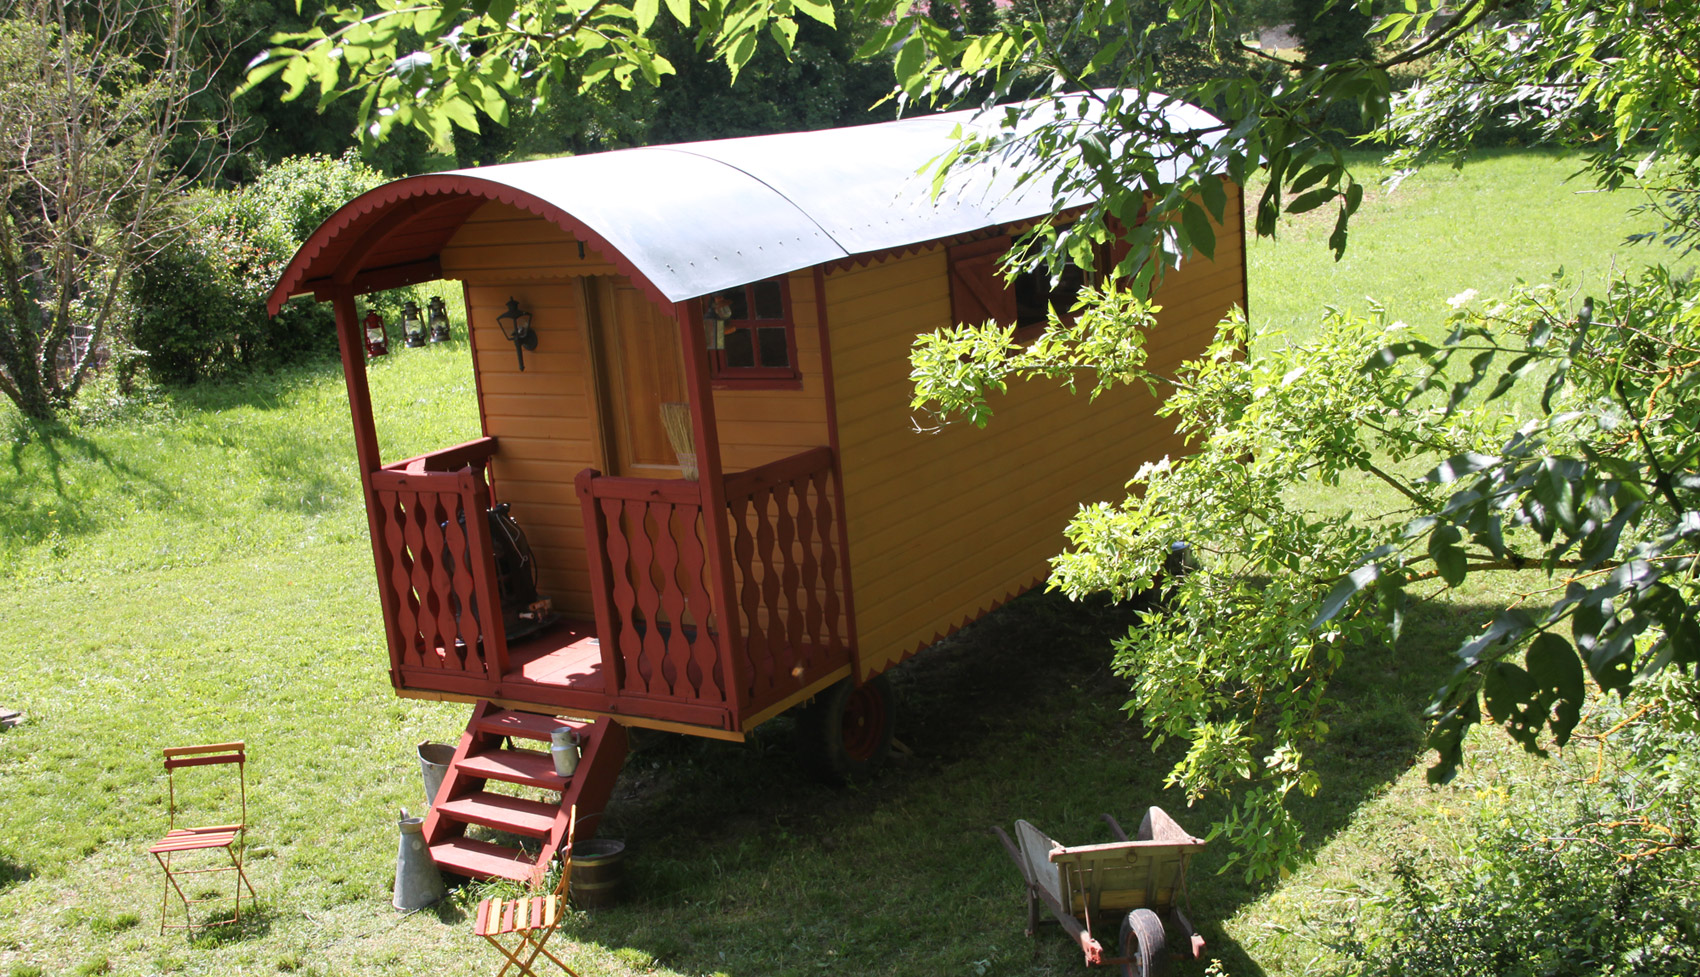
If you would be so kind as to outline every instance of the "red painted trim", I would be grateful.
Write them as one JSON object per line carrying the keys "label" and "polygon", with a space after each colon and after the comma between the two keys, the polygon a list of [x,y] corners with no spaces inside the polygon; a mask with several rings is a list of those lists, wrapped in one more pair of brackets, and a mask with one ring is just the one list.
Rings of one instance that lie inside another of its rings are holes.
{"label": "red painted trim", "polygon": [[[369,533],[380,596],[385,592],[393,569],[383,535],[370,477],[381,466],[380,447],[376,435],[364,356],[364,342],[352,291],[344,287],[334,296],[332,303],[351,416],[362,493],[368,518]],[[390,636],[397,633],[398,628],[391,600],[381,600],[381,608],[385,623],[386,645],[389,651],[393,688],[402,688],[400,650]]]}
{"label": "red painted trim", "polygon": [[486,436],[447,448],[383,466],[383,470],[405,474],[433,472],[442,473],[454,472],[471,464],[481,468],[497,450],[498,442],[494,437]]}
{"label": "red painted trim", "polygon": [[[1235,184],[1235,196],[1237,201],[1241,225],[1239,230],[1241,285],[1241,308],[1248,323],[1251,321],[1249,305],[1249,285],[1244,188]],[[1224,181],[1229,182],[1225,175]]]}
{"label": "red painted trim", "polygon": [[[275,315],[287,299],[298,293],[318,290],[321,279],[329,280],[343,274],[351,278],[360,271],[357,257],[353,269],[347,269],[349,255],[340,259],[335,269],[315,269],[314,264],[331,242],[365,218],[408,201],[427,196],[470,197],[503,202],[549,219],[580,241],[602,253],[660,307],[666,308],[674,304],[633,264],[591,228],[561,208],[515,188],[478,177],[461,174],[432,174],[401,179],[364,193],[335,212],[304,242],[284,271],[267,300],[268,313]],[[408,217],[418,216],[418,211],[409,211]],[[309,272],[319,272],[309,280]]]}
{"label": "red painted trim", "polygon": [[704,543],[716,583],[714,610],[719,623],[720,651],[730,730],[741,731],[748,693],[748,681],[741,663],[744,634],[734,607],[735,590],[721,451],[710,383],[710,364],[701,322],[702,312],[699,299],[674,304],[674,314],[680,330],[682,354],[686,371],[698,465],[698,482],[703,510]]}
{"label": "red painted trim", "polygon": [[[356,274],[350,283],[356,296],[378,291],[402,287],[440,279],[442,275],[440,261],[434,257],[424,260],[365,271]],[[316,299],[322,301],[329,298],[334,284],[313,292]]]}
{"label": "red painted trim", "polygon": [[864,682],[870,677],[864,670],[861,659],[851,571],[850,549],[848,544],[847,511],[842,471],[843,462],[836,409],[835,378],[831,354],[830,331],[827,312],[825,267],[817,265],[813,270],[826,418],[832,461],[832,474],[837,505],[836,519],[839,538],[839,556],[848,650],[855,682]]}
{"label": "red painted trim", "polygon": [[[799,389],[803,386],[795,336],[795,321],[788,274],[760,281],[777,281],[781,289],[782,314],[779,319],[758,319],[753,316],[754,309],[753,282],[738,287],[745,290],[746,310],[752,315],[740,320],[728,320],[740,324],[737,329],[784,328],[789,367],[729,367],[724,364],[725,352],[709,351],[710,376],[715,388],[745,389]],[[759,346],[752,334],[752,355],[759,358]]]}
{"label": "red painted trim", "polygon": [[711,389],[718,390],[800,390],[804,388],[804,382],[800,379],[760,378],[739,379],[735,378],[724,378],[711,381]]}
{"label": "red painted trim", "polygon": [[[463,298],[463,314],[464,330],[469,347],[481,433],[485,437],[491,437],[482,384],[482,371],[479,367],[478,351],[472,317],[471,285],[463,280],[462,284]],[[487,483],[492,499],[497,501],[501,498],[496,477],[495,466],[491,465],[486,468]]]}
{"label": "red painted trim", "polygon": [[750,496],[764,489],[768,489],[809,475],[831,463],[831,449],[822,447],[807,450],[758,467],[726,476],[723,480],[725,494],[728,499]]}
{"label": "red painted trim", "polygon": [[603,673],[604,688],[610,703],[623,686],[622,661],[614,642],[615,628],[612,613],[612,601],[605,542],[607,536],[606,521],[595,501],[592,483],[602,474],[593,468],[585,468],[575,477],[575,489],[580,500],[586,541],[587,567],[590,579],[592,601]]}
{"label": "red painted trim", "polygon": [[697,505],[702,501],[699,488],[690,482],[683,480],[620,477],[600,480],[594,492],[594,497],[634,501]]}

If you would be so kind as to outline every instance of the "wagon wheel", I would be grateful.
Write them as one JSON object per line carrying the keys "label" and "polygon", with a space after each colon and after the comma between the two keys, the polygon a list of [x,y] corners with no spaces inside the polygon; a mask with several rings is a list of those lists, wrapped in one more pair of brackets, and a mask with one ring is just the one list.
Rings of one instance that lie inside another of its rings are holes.
{"label": "wagon wheel", "polygon": [[797,716],[797,745],[800,761],[815,776],[833,783],[857,781],[870,777],[885,764],[892,743],[897,710],[888,679],[882,673],[858,687],[848,678],[820,692]]}
{"label": "wagon wheel", "polygon": [[1123,977],[1156,977],[1164,972],[1166,962],[1166,945],[1163,925],[1158,916],[1149,909],[1133,909],[1124,920],[1121,929],[1121,950],[1127,961],[1123,966]]}

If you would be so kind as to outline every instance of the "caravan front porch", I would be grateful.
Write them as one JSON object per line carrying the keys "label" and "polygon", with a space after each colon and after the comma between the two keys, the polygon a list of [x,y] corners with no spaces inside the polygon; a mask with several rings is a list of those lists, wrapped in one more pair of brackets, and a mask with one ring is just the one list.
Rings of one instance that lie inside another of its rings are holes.
{"label": "caravan front porch", "polygon": [[522,640],[510,641],[503,623],[494,545],[485,513],[494,503],[487,469],[500,450],[499,438],[489,437],[385,466],[369,476],[375,551],[394,687],[405,696],[488,700],[534,711],[613,716],[631,724],[691,727],[693,732],[735,737],[792,703],[850,673],[832,453],[824,446],[715,480],[617,478],[586,468],[575,481],[582,512],[594,619],[566,619]]}

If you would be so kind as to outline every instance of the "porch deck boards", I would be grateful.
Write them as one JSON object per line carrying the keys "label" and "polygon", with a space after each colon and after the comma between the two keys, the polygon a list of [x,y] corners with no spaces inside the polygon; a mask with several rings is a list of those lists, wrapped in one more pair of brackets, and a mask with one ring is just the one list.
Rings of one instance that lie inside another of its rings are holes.
{"label": "porch deck boards", "polygon": [[601,652],[593,621],[566,619],[545,632],[508,648],[508,669],[503,678],[504,683],[571,689],[583,692],[602,693],[607,689],[602,667]]}

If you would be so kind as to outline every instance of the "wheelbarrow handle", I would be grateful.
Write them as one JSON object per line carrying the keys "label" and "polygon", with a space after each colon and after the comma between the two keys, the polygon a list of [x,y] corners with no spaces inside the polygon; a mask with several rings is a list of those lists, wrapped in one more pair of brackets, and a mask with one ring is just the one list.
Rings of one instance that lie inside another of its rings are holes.
{"label": "wheelbarrow handle", "polygon": [[1017,846],[1005,831],[999,826],[994,825],[991,829],[999,839],[1010,858],[1014,861],[1022,875],[1024,882],[1032,886],[1035,880],[1031,877],[1030,869]]}

